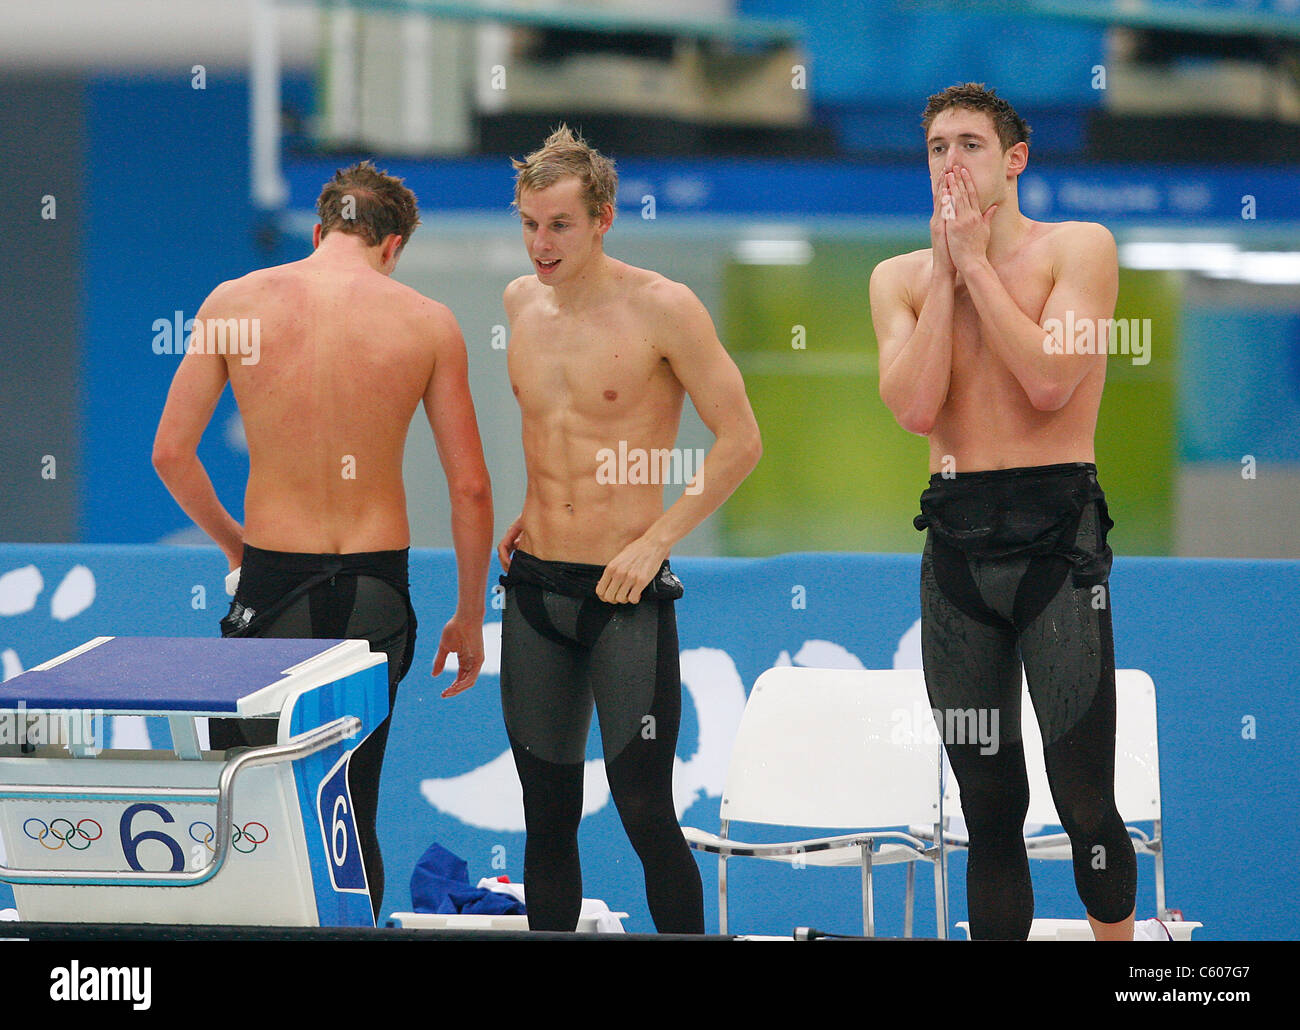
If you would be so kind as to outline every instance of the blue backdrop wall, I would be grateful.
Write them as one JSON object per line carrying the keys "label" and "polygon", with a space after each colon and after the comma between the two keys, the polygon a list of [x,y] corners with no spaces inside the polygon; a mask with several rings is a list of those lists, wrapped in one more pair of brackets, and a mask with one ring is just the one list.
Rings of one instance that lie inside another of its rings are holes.
{"label": "blue backdrop wall", "polygon": [[[1241,859],[1245,842],[1267,834],[1269,855],[1289,855],[1300,847],[1300,829],[1283,812],[1300,770],[1290,730],[1300,716],[1295,690],[1300,644],[1284,615],[1300,609],[1300,563],[1120,558],[1112,580],[1118,665],[1148,670],[1157,685],[1169,904],[1204,924],[1206,939],[1276,939],[1297,937],[1294,870],[1286,864]],[[917,557],[828,554],[754,560],[681,558],[675,564],[688,589],[678,608],[685,699],[677,775],[678,808],[682,821],[716,831],[722,782],[745,696],[762,670],[781,663],[887,668],[917,664]],[[434,840],[468,860],[471,879],[499,874],[522,880],[523,838],[518,789],[500,716],[497,670],[501,611],[490,597],[485,628],[489,660],[476,688],[452,700],[437,697],[450,678],[430,678],[440,625],[452,614],[455,564],[447,551],[417,551],[412,560],[413,599],[422,624],[415,665],[401,688],[384,778],[380,828],[389,882],[385,913],[409,908],[409,871]],[[7,674],[38,664],[98,635],[213,636],[225,608],[224,565],[214,548],[3,544],[0,548],[0,646]],[[732,929],[775,934],[809,923],[831,932],[858,933],[860,906],[856,872],[770,868],[764,863],[736,863],[732,881]],[[628,930],[652,931],[638,865],[598,775],[591,779],[581,834],[585,893],[629,914]],[[1045,916],[1082,917],[1068,863],[1034,863],[1037,913]],[[884,868],[878,875],[879,932],[901,934],[902,872]],[[964,860],[957,855],[951,868],[952,921],[965,919]],[[701,855],[709,927],[716,927],[716,861]],[[921,876],[916,925],[921,933],[933,932],[933,898]],[[1138,917],[1154,914],[1152,866],[1143,860]],[[167,744],[165,726],[150,727],[156,743]],[[594,732],[588,760],[599,758]],[[13,903],[0,887],[0,907]]]}

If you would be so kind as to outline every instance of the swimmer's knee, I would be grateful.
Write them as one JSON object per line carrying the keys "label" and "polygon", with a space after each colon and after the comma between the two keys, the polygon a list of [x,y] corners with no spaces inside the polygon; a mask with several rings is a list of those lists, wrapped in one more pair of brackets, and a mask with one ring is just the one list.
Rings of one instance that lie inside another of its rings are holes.
{"label": "swimmer's knee", "polygon": [[1123,826],[1113,802],[1098,798],[1093,800],[1075,802],[1063,807],[1058,805],[1058,814],[1062,821],[1062,825],[1071,840],[1094,841],[1104,834],[1113,831],[1116,825]]}
{"label": "swimmer's knee", "polygon": [[1012,835],[1021,838],[1030,798],[1027,784],[1003,783],[992,789],[968,791],[963,787],[961,797],[963,817],[973,836],[988,834]]}

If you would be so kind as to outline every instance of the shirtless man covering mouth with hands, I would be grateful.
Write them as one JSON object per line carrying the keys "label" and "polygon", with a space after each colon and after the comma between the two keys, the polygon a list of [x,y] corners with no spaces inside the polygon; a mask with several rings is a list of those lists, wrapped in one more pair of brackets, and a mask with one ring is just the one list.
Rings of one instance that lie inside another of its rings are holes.
{"label": "shirtless man covering mouth with hands", "polygon": [[[659,932],[703,933],[700,875],[677,822],[672,795],[672,772],[680,715],[679,656],[673,603],[683,589],[667,562],[671,548],[720,506],[756,465],[762,448],[741,375],[719,341],[705,308],[687,287],[605,255],[602,242],[613,221],[617,179],[612,163],[563,126],[516,167],[516,203],[534,273],[511,282],[503,295],[511,330],[508,353],[510,379],[521,410],[527,485],[524,507],[498,546],[507,591],[502,643],[501,685],[504,717],[523,791],[526,825],[525,886],[531,930],[573,930],[579,917],[582,889],[577,843],[587,739],[593,705],[598,716],[609,786],[623,824],[644,868],[648,906]],[[688,491],[664,511],[662,476],[611,483],[597,474],[600,452],[621,447],[650,457],[667,456],[675,444],[684,397],[688,394],[715,440]]]}
{"label": "shirtless man covering mouth with hands", "polygon": [[1105,536],[1112,525],[1094,465],[1094,435],[1107,362],[1104,337],[1079,348],[1043,328],[1052,325],[1104,332],[1115,305],[1118,274],[1115,243],[1104,226],[1084,222],[1044,223],[1029,220],[1018,209],[1017,182],[1028,161],[1028,127],[995,92],[969,82],[930,97],[923,117],[934,202],[930,248],[882,261],[871,277],[871,309],[879,345],[880,395],[904,429],[930,438],[930,486],[923,494],[916,528],[927,530],[921,581],[923,665],[935,719],[954,710],[997,713],[1002,736],[992,750],[979,741],[945,740],[969,830],[968,899],[972,937],[1025,939],[1031,927],[1034,900],[1022,830],[1029,796],[1020,731],[1022,667],[1042,735],[1052,797],[1072,845],[1076,885],[1097,939],[1132,939],[1136,880],[1136,855],[1114,804],[1115,684],[1108,578],[1112,555]]}

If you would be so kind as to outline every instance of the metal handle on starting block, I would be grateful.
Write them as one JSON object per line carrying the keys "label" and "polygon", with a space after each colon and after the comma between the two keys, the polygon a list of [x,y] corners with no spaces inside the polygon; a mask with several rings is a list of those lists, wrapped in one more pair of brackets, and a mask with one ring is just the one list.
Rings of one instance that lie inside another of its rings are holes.
{"label": "metal handle on starting block", "polygon": [[233,827],[233,788],[236,777],[246,768],[301,759],[356,735],[361,729],[361,720],[354,716],[345,716],[293,738],[284,744],[251,748],[225,762],[216,788],[155,788],[134,791],[117,787],[0,784],[0,799],[46,800],[139,801],[199,802],[216,804],[216,845],[212,860],[202,868],[191,871],[160,872],[17,869],[0,864],[0,881],[23,885],[105,885],[163,887],[195,886],[213,878],[223,865],[230,850]]}

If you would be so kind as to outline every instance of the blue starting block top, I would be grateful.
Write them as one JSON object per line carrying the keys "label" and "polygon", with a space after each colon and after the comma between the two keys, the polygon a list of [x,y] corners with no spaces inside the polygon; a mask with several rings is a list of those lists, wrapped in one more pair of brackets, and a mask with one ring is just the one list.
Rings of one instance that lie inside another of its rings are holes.
{"label": "blue starting block top", "polygon": [[54,710],[89,709],[124,712],[237,713],[240,700],[281,682],[291,668],[328,651],[344,641],[315,639],[110,637],[68,658],[29,670],[0,685],[0,710],[13,710],[21,703],[26,710]]}

